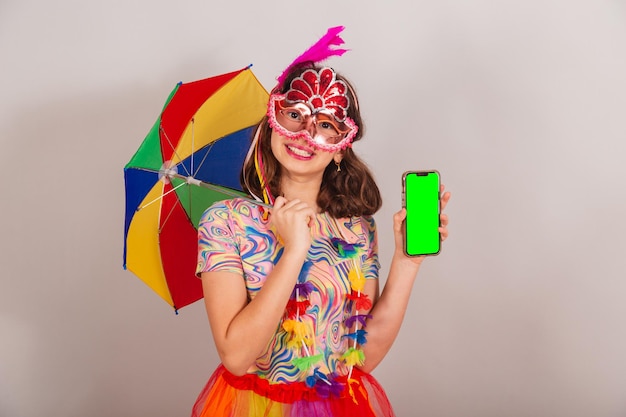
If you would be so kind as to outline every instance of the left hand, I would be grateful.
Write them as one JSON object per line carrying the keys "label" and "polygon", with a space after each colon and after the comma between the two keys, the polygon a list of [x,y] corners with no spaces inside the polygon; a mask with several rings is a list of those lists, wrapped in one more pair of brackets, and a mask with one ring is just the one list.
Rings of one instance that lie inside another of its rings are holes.
{"label": "left hand", "polygon": [[[395,250],[394,257],[398,257],[410,260],[414,263],[419,265],[424,260],[425,256],[417,256],[413,257],[407,256],[404,252],[403,222],[406,217],[406,209],[403,208],[393,215],[393,223],[395,246]],[[450,192],[445,192],[445,187],[442,183],[440,187],[441,200],[440,225],[439,230],[442,242],[446,240],[449,234],[447,226],[449,222],[448,216],[444,214],[444,210],[450,200],[451,194]]]}

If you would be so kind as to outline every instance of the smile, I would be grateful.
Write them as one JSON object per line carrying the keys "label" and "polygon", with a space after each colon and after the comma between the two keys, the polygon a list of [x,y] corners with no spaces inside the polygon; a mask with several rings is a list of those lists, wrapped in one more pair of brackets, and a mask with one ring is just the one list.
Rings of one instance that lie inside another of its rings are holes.
{"label": "smile", "polygon": [[296,156],[303,158],[310,158],[315,154],[313,153],[300,148],[288,145],[286,145],[287,148],[289,152]]}

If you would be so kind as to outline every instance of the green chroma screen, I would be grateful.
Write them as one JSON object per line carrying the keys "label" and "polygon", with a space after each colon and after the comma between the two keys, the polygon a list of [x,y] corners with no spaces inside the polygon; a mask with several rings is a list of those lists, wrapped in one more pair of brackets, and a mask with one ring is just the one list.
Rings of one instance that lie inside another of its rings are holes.
{"label": "green chroma screen", "polygon": [[435,172],[412,172],[405,174],[405,206],[407,211],[406,228],[406,237],[405,249],[408,255],[421,255],[436,254],[440,251],[439,216],[439,174]]}

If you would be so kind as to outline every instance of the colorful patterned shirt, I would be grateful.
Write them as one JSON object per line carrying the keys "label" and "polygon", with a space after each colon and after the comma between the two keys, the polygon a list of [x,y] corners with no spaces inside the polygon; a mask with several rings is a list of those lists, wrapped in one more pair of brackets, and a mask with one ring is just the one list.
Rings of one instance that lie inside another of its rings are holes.
{"label": "colorful patterned shirt", "polygon": [[[324,373],[335,372],[339,375],[345,375],[349,370],[340,358],[349,346],[350,341],[344,336],[347,331],[343,323],[351,313],[345,296],[350,293],[349,271],[356,266],[362,270],[365,279],[377,279],[380,266],[378,258],[376,229],[373,217],[369,216],[335,219],[323,213],[317,215],[311,230],[313,239],[299,281],[312,284],[313,290],[309,296],[310,305],[300,318],[312,332],[314,343],[303,352],[287,347],[289,334],[282,328],[282,320],[264,351],[248,371],[268,380],[270,383],[304,381],[309,372],[300,370],[292,361],[300,355],[322,355],[322,359],[314,366]],[[241,276],[245,283],[249,299],[253,299],[280,258],[283,248],[274,230],[257,205],[242,199],[234,199],[216,203],[204,212],[198,228],[198,238],[199,242],[197,274],[210,271],[227,271]],[[333,237],[342,239],[358,248],[358,257],[350,259],[341,256],[331,241]]]}

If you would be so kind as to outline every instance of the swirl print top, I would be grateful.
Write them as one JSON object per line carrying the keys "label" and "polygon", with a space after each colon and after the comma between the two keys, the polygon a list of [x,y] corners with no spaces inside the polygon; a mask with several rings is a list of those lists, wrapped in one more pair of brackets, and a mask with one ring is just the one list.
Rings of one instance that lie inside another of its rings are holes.
{"label": "swirl print top", "polygon": [[[317,215],[311,229],[312,243],[298,281],[310,283],[309,305],[301,318],[314,338],[306,353],[311,356],[320,355],[322,359],[315,366],[325,374],[347,375],[349,369],[340,358],[349,346],[344,321],[352,312],[346,300],[346,294],[350,293],[349,271],[357,261],[365,279],[377,279],[380,266],[378,258],[375,222],[371,216],[335,219],[323,213]],[[232,199],[216,203],[204,212],[199,224],[198,235],[199,242],[197,274],[210,271],[225,271],[234,273],[244,280],[249,299],[253,299],[280,258],[283,247],[269,221],[265,219],[258,206],[243,199]],[[301,370],[292,362],[302,353],[288,347],[289,333],[284,330],[281,322],[265,349],[247,372],[272,383],[303,382],[310,372]],[[332,238],[339,238],[359,248],[357,259],[347,259],[339,254],[332,242]]]}

